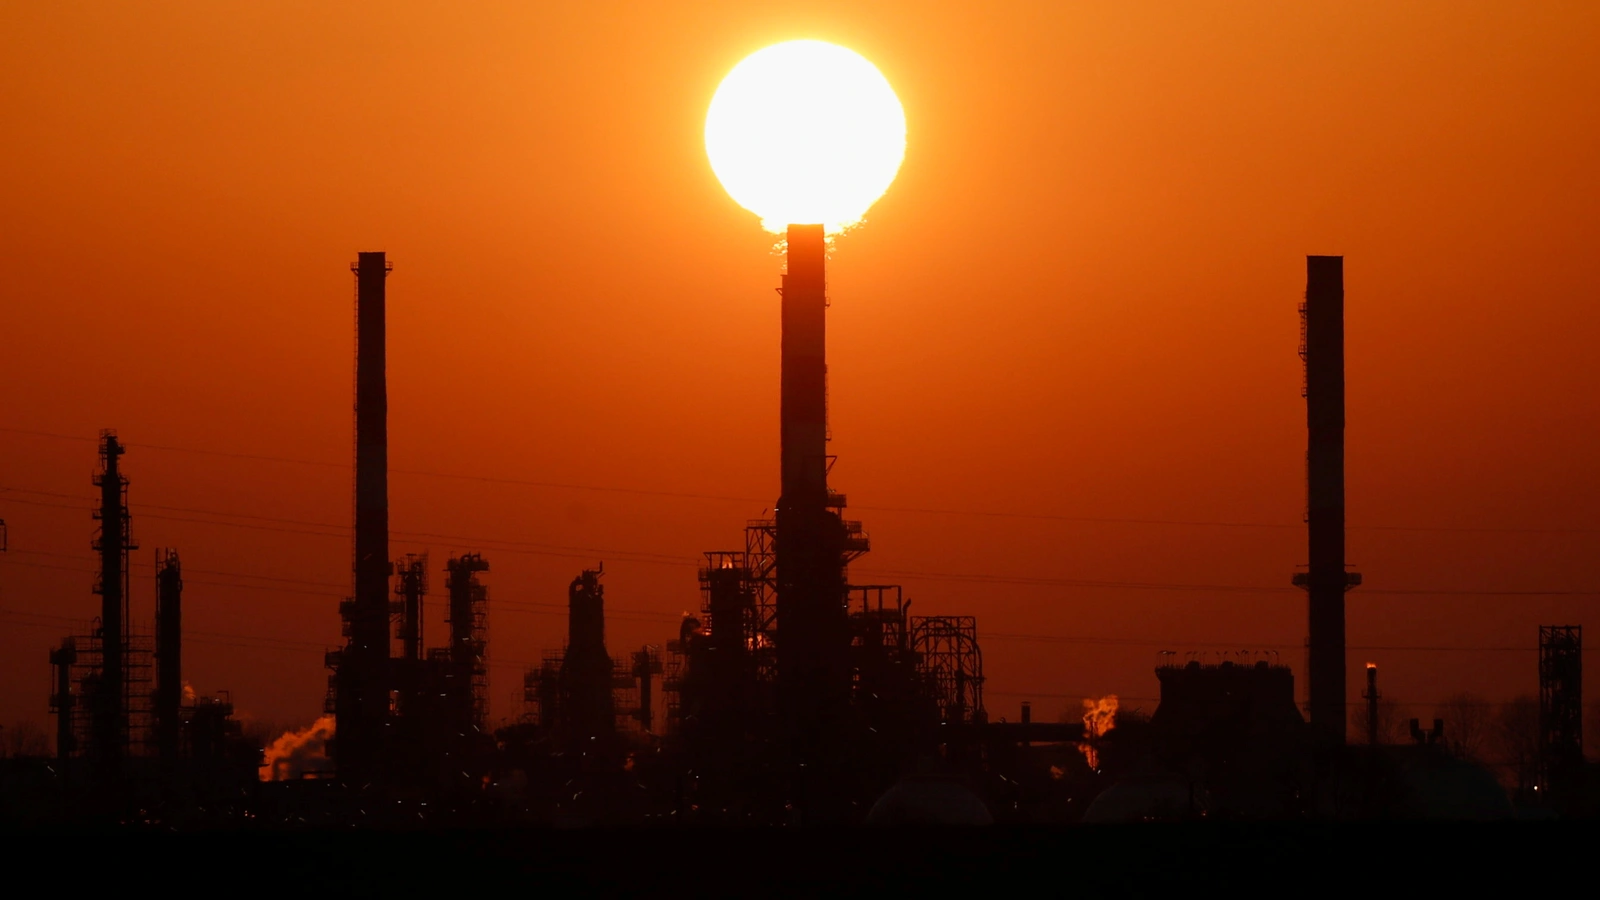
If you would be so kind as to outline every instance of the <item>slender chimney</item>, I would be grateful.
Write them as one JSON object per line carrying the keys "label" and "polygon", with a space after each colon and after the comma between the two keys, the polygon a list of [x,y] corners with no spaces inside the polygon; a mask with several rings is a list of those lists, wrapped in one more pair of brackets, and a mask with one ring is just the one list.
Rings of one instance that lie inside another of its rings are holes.
{"label": "slender chimney", "polygon": [[159,757],[169,765],[178,758],[180,739],[180,709],[182,696],[181,655],[182,636],[181,613],[182,577],[179,556],[176,550],[157,550],[156,562],[157,600],[156,618],[157,636],[156,653],[157,675],[153,710],[157,732],[157,746]]}
{"label": "slender chimney", "polygon": [[778,696],[793,729],[808,739],[818,736],[830,711],[847,704],[849,687],[847,612],[845,608],[841,521],[830,505],[827,478],[825,233],[822,225],[790,225],[788,231],[788,270],[783,279],[781,310],[781,495],[776,509],[777,653]]}
{"label": "slender chimney", "polygon": [[112,430],[101,432],[100,455],[101,472],[92,481],[100,490],[100,505],[94,516],[100,521],[100,534],[93,544],[100,557],[100,578],[96,590],[101,596],[100,634],[101,654],[99,676],[92,701],[92,737],[90,751],[100,764],[102,776],[112,776],[118,769],[128,736],[128,714],[125,653],[128,634],[128,552],[137,547],[130,540],[130,524],[126,500],[127,480],[119,471],[119,458],[125,451]]}
{"label": "slender chimney", "polygon": [[1344,442],[1345,413],[1344,388],[1343,258],[1336,256],[1307,257],[1307,287],[1302,311],[1308,431],[1307,473],[1309,570],[1295,581],[1309,591],[1308,675],[1311,725],[1324,741],[1343,744],[1346,736],[1345,592],[1361,582],[1359,574],[1347,572],[1345,562]]}
{"label": "slender chimney", "polygon": [[336,748],[340,777],[357,782],[375,775],[388,708],[390,641],[388,631],[389,578],[392,573],[388,549],[386,341],[385,280],[391,268],[382,252],[361,252],[351,270],[357,275],[357,360],[356,369],[353,578],[355,596],[342,607],[349,639],[338,665],[336,708],[338,735]]}

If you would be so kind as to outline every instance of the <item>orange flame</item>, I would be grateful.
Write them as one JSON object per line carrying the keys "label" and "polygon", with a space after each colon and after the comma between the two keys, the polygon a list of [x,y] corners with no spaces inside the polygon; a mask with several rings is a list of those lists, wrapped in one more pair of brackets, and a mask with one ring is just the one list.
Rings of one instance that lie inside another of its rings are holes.
{"label": "orange flame", "polygon": [[1083,718],[1085,741],[1079,744],[1080,751],[1084,753],[1085,760],[1090,769],[1098,771],[1100,767],[1100,760],[1096,744],[1098,739],[1115,727],[1115,720],[1118,707],[1118,697],[1112,693],[1099,699],[1085,698],[1083,702],[1084,711]]}

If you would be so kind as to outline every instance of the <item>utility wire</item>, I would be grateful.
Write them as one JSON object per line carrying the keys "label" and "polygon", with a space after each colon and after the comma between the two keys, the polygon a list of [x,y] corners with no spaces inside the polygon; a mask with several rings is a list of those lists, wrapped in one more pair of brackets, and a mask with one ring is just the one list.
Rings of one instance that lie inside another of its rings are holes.
{"label": "utility wire", "polygon": [[[852,508],[871,511],[934,515],[1113,524],[1291,530],[1304,528],[1303,523],[1264,522],[1062,515],[1058,514],[871,505],[859,505]],[[768,503],[772,500],[703,493],[531,480],[398,468],[391,468],[389,473],[500,484],[749,504]],[[1500,526],[1433,526],[1378,524],[1347,524],[1346,529],[1406,532],[1560,534],[1600,534],[1600,528],[1551,528]],[[267,461],[328,468],[349,469],[349,463],[314,460],[156,444],[140,443],[137,448],[258,461]],[[98,438],[0,426],[0,432],[94,443]]]}
{"label": "utility wire", "polygon": [[[861,568],[856,571],[865,575],[918,580],[1053,587],[1186,592],[1291,594],[1300,590],[1290,586],[1243,585],[1056,578],[1032,576]],[[582,547],[425,532],[395,531],[390,535],[406,541],[446,540],[503,553],[583,559],[605,558],[616,561],[680,567],[699,567],[697,560],[648,551],[595,547]],[[212,516],[246,518],[327,529],[310,531],[305,528],[218,521],[152,513],[137,513],[146,518],[348,539],[351,529],[330,523],[274,518],[216,510],[129,504],[134,511],[151,508],[175,509]],[[1356,596],[1600,597],[1600,590],[1542,589],[1486,590],[1364,587]],[[10,497],[13,502],[77,510],[79,506]],[[64,497],[74,496],[1,486],[0,491]],[[77,497],[88,503],[92,498]]]}

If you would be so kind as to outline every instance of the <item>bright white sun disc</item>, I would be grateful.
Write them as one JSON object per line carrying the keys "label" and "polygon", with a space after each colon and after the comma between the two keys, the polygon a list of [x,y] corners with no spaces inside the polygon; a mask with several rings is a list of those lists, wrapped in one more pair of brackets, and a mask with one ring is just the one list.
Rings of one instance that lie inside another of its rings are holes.
{"label": "bright white sun disc", "polygon": [[781,233],[789,224],[822,224],[829,234],[857,223],[894,180],[904,156],[906,129],[904,111],[890,84],[871,62],[851,50],[823,42],[805,40],[772,45],[747,57],[724,78],[711,102],[705,125],[705,141],[711,167],[730,196],[741,206],[759,216],[768,230]]}

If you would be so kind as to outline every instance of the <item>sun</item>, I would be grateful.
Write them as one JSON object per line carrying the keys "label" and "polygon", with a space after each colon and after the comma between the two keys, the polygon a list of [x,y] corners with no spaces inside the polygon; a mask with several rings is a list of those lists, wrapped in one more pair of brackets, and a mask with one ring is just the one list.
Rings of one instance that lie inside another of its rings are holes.
{"label": "sun", "polygon": [[705,123],[705,143],[711,167],[728,193],[739,205],[759,216],[767,230],[780,233],[790,224],[821,224],[830,235],[857,223],[894,180],[904,156],[906,135],[905,113],[890,84],[872,63],[850,49],[819,41],[801,40],[772,45],[745,58],[723,79],[710,104]]}

